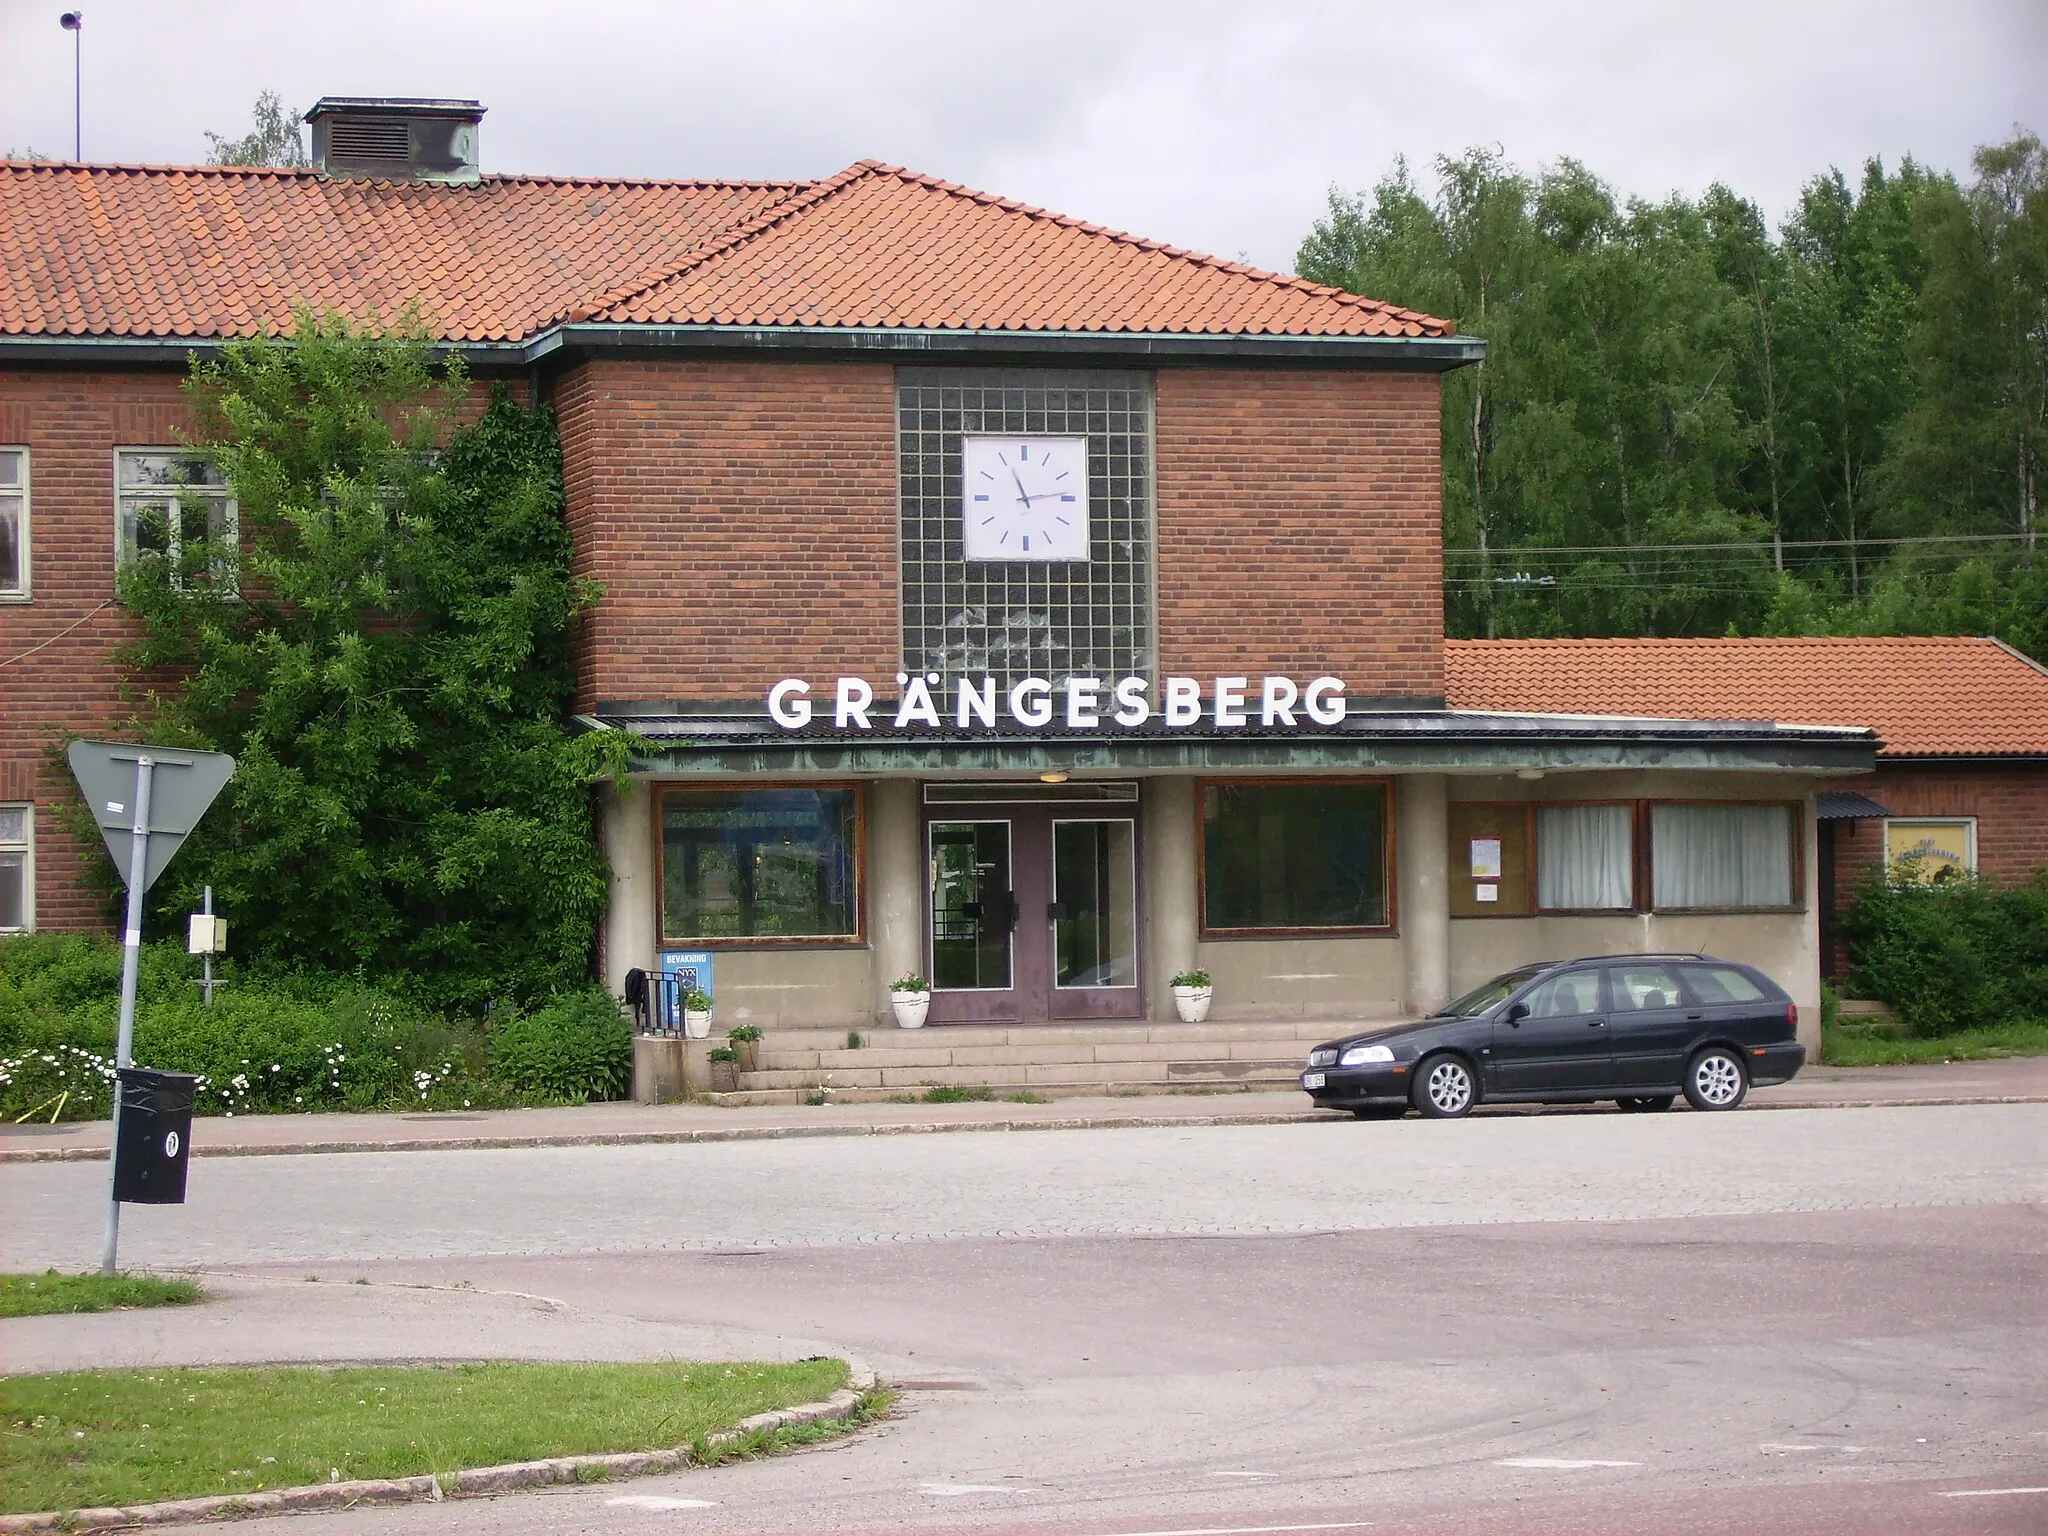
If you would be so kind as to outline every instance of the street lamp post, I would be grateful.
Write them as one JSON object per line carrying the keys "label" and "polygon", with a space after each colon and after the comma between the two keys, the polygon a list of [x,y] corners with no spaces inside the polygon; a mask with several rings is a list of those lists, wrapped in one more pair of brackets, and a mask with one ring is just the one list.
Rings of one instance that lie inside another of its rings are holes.
{"label": "street lamp post", "polygon": [[69,11],[60,16],[60,25],[74,35],[74,161],[82,162],[82,41],[83,11]]}

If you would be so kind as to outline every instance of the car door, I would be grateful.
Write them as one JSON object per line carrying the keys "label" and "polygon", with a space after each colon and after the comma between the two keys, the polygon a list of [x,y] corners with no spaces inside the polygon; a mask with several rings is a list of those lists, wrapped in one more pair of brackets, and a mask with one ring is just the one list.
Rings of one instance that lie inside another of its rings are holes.
{"label": "car door", "polygon": [[1486,1078],[1487,1091],[1508,1094],[1532,1094],[1599,1089],[1608,1085],[1611,1067],[1599,969],[1588,967],[1563,972],[1539,983],[1502,1014],[1493,1026]]}
{"label": "car door", "polygon": [[1705,1010],[1687,1002],[1677,967],[1667,963],[1645,962],[1607,968],[1609,1037],[1616,1086],[1645,1090],[1675,1091],[1680,1083],[1686,1058],[1704,1026]]}

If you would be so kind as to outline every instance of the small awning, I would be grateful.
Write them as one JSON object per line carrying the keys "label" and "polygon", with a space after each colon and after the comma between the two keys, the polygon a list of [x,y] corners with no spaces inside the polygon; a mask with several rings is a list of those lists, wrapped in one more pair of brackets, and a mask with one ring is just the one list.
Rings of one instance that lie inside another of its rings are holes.
{"label": "small awning", "polygon": [[1858,793],[1843,791],[1826,791],[1817,795],[1817,820],[1856,820],[1888,817],[1891,813],[1880,804]]}

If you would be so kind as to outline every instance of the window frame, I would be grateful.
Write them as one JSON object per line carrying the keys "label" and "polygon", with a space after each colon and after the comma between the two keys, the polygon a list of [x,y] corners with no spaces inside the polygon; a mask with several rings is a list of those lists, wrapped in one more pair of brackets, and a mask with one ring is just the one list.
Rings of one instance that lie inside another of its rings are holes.
{"label": "window frame", "polygon": [[[1199,941],[1286,938],[1394,937],[1399,935],[1397,840],[1399,820],[1396,779],[1391,775],[1268,775],[1260,776],[1196,777],[1193,802]],[[1209,922],[1204,798],[1211,788],[1250,786],[1254,785],[1313,786],[1346,785],[1378,785],[1383,791],[1382,857],[1386,921],[1379,925],[1239,927],[1215,927]]]}
{"label": "window frame", "polygon": [[0,803],[0,809],[21,809],[24,813],[24,837],[21,843],[0,842],[0,852],[23,852],[23,869],[22,923],[20,927],[0,926],[0,934],[24,934],[36,932],[36,855],[35,801],[9,801]]}
{"label": "window frame", "polygon": [[15,587],[0,587],[0,603],[25,603],[32,600],[32,453],[27,444],[0,444],[0,453],[19,454],[21,466],[19,487],[0,487],[0,496],[20,496],[20,517],[18,531],[19,561],[19,581]]}
{"label": "window frame", "polygon": [[[1959,823],[1966,826],[1967,855],[1964,873],[1968,878],[1977,876],[1980,868],[1979,819],[1976,814],[1930,815],[1889,816],[1882,819],[1881,856],[1887,880],[1892,880],[1900,860],[1892,857],[1890,833],[1892,826],[1951,826]],[[1930,876],[1923,883],[1932,883],[1934,877]]]}
{"label": "window frame", "polygon": [[[1639,801],[1639,823],[1647,835],[1636,839],[1640,864],[1638,892],[1642,903],[1637,910],[1656,915],[1795,914],[1806,912],[1805,802],[1799,800],[1692,797],[1662,797]],[[1700,805],[1787,808],[1790,849],[1789,883],[1791,900],[1785,904],[1757,905],[1669,906],[1655,904],[1654,813],[1657,806],[1678,806]]]}
{"label": "window frame", "polygon": [[[705,950],[793,950],[862,948],[867,946],[867,787],[865,781],[849,779],[817,780],[768,779],[728,780],[668,781],[654,785],[652,814],[654,930],[657,947],[685,946]],[[670,798],[693,793],[758,790],[851,791],[854,797],[853,886],[851,897],[854,919],[853,931],[847,934],[700,937],[669,935],[666,922],[665,809]]]}
{"label": "window frame", "polygon": [[[1530,801],[1530,839],[1528,916],[1610,916],[1639,914],[1646,910],[1644,900],[1651,888],[1647,883],[1648,871],[1644,861],[1645,800],[1612,797]],[[1629,808],[1629,854],[1627,862],[1629,893],[1627,904],[1613,907],[1545,907],[1540,902],[1540,865],[1542,857],[1541,813],[1544,809],[1618,805]]]}
{"label": "window frame", "polygon": [[[128,549],[123,542],[123,504],[131,497],[141,498],[145,492],[130,488],[124,477],[124,459],[147,454],[203,459],[218,465],[213,455],[179,445],[130,445],[116,445],[113,451],[113,540],[116,572],[125,569],[139,557],[142,551]],[[189,493],[208,501],[218,500],[223,506],[223,537],[234,550],[234,567],[227,580],[217,583],[210,589],[221,598],[240,598],[241,536],[238,501],[231,486],[224,484],[219,488],[171,487],[173,503]],[[175,563],[182,543],[178,520],[173,518],[167,531],[169,543],[165,552]],[[188,590],[182,575],[173,568],[172,587],[182,592]]]}

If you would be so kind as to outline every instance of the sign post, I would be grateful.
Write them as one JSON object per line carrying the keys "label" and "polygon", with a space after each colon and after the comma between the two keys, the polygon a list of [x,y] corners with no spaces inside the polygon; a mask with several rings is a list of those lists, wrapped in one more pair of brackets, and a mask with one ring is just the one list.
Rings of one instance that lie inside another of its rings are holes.
{"label": "sign post", "polygon": [[[127,901],[116,1059],[117,1069],[131,1066],[144,896],[234,771],[234,758],[220,753],[77,741],[67,751],[69,762],[119,870],[125,868]],[[110,1150],[110,1191],[101,1273],[115,1274],[120,1203],[113,1193],[119,1138],[122,1090],[117,1073],[112,1118],[113,1141]]]}

